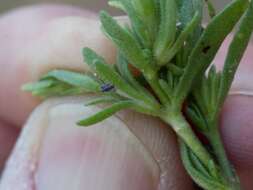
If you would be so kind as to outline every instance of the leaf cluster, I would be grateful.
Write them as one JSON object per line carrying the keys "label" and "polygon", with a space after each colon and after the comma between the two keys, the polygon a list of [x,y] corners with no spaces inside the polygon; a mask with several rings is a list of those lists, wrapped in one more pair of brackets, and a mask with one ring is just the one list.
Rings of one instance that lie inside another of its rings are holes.
{"label": "leaf cluster", "polygon": [[[110,0],[109,4],[124,11],[128,16],[130,21],[130,25],[119,24],[114,18],[104,11],[100,12],[101,27],[106,36],[114,43],[118,51],[116,65],[108,64],[104,58],[98,55],[92,50],[88,48],[83,49],[84,62],[91,68],[93,75],[61,70],[50,71],[37,82],[25,85],[23,90],[30,91],[35,95],[44,97],[81,94],[88,93],[95,93],[99,96],[91,100],[87,105],[104,104],[110,105],[99,112],[79,122],[80,126],[89,126],[101,121],[123,109],[129,108],[139,112],[163,118],[168,117],[165,121],[170,124],[170,119],[181,114],[185,104],[187,117],[209,138],[213,131],[217,129],[217,121],[220,110],[228,93],[236,71],[250,38],[253,28],[253,1],[245,0],[234,0],[220,12],[216,12],[210,0]],[[181,150],[183,161],[188,172],[199,185],[207,189],[224,189],[227,184],[215,162],[206,163],[198,157],[198,152],[193,152],[186,143],[187,133],[181,136]],[[214,66],[210,66],[214,58],[226,37],[234,28],[240,20],[239,29],[235,34],[228,51],[223,71],[217,71]],[[202,22],[204,2],[206,3],[210,17],[210,22],[204,27]]]}

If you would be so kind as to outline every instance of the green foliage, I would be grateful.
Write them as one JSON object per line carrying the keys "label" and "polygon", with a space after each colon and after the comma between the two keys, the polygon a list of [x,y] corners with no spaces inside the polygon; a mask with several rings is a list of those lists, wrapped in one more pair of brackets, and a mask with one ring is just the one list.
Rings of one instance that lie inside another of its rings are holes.
{"label": "green foliage", "polygon": [[213,18],[204,31],[190,55],[185,71],[180,81],[175,93],[177,98],[176,103],[181,104],[187,96],[192,87],[194,81],[198,80],[199,76],[203,75],[205,71],[211,63],[215,56],[218,50],[225,38],[231,31],[242,15],[247,7],[249,1],[245,0],[235,0],[229,4],[223,11]]}
{"label": "green foliage", "polygon": [[83,52],[86,63],[97,73],[102,80],[110,83],[114,85],[122,96],[129,97],[139,101],[142,102],[142,101],[147,104],[150,105],[155,108],[159,107],[159,106],[155,99],[150,96],[147,94],[141,93],[125,80],[121,77],[119,73],[117,73],[115,69],[108,64],[106,64],[105,60],[101,57],[96,54],[95,52],[88,48],[84,48]]}
{"label": "green foliage", "polygon": [[116,44],[118,48],[125,57],[130,62],[136,67],[141,70],[145,70],[150,64],[150,56],[143,50],[141,46],[138,42],[134,37],[134,36],[124,29],[119,25],[117,23],[114,19],[105,12],[101,12],[100,14],[100,18],[102,23],[103,29],[109,38]]}
{"label": "green foliage", "polygon": [[[91,116],[77,123],[82,126],[89,126],[104,120],[123,109],[131,109],[135,111],[160,118],[174,129],[180,140],[181,155],[185,168],[194,181],[203,188],[209,190],[217,189],[240,190],[240,184],[234,171],[226,156],[219,134],[217,122],[220,110],[228,93],[237,68],[249,41],[253,28],[253,1],[243,0],[234,0],[222,11],[216,14],[210,0],[110,0],[109,4],[126,12],[130,21],[131,26],[123,26],[107,13],[102,10],[100,17],[103,32],[115,45],[117,49],[117,60],[115,65],[107,64],[104,58],[98,55],[92,50],[88,48],[83,49],[84,62],[89,66],[93,73],[84,74],[75,72],[60,70],[51,71],[45,75],[37,82],[25,85],[23,89],[31,92],[35,95],[43,97],[70,95],[78,95],[88,93],[96,93],[96,97],[87,102],[85,106],[90,106],[100,104],[107,104],[105,108]],[[241,20],[239,27],[229,48],[224,67],[222,71],[216,71],[215,66],[210,66],[214,58],[226,37],[232,30],[239,20]],[[208,152],[194,133],[184,115],[183,111],[193,125],[207,137],[212,148],[212,152]],[[206,2],[211,20],[206,26],[202,26],[203,10],[203,3]]]}
{"label": "green foliage", "polygon": [[238,30],[234,36],[233,40],[230,45],[229,49],[225,62],[225,64],[222,75],[221,89],[219,95],[219,105],[217,106],[221,107],[227,95],[234,77],[236,71],[248,45],[253,28],[253,1],[251,1],[251,2],[248,9],[241,22]]}
{"label": "green foliage", "polygon": [[134,104],[132,101],[122,101],[120,102],[119,102],[112,104],[113,105],[109,107],[104,109],[101,111],[85,119],[78,122],[78,125],[83,126],[88,126],[93,125],[104,120],[113,115],[117,112],[123,109],[129,108],[135,105]]}
{"label": "green foliage", "polygon": [[214,164],[211,161],[208,167],[204,166],[198,158],[187,146],[184,142],[180,141],[181,156],[182,158],[183,163],[186,169],[188,174],[196,181],[198,185],[206,190],[212,190],[216,189],[223,190],[227,190],[226,184],[225,180],[221,174],[217,169]]}
{"label": "green foliage", "polygon": [[189,102],[189,105],[187,109],[187,112],[197,127],[199,127],[202,132],[206,133],[210,130],[209,127],[213,125],[211,124],[218,119],[217,107],[219,103],[219,93],[221,85],[221,73],[216,71],[215,66],[213,65],[208,72],[208,76],[202,76],[199,83],[193,90],[188,102]]}
{"label": "green foliage", "polygon": [[160,57],[163,57],[164,53],[166,53],[166,50],[172,46],[176,36],[176,29],[177,15],[177,11],[176,4],[175,0],[160,0],[160,23],[158,35],[154,44],[154,57],[155,55],[157,62],[161,64],[164,62],[161,62]]}
{"label": "green foliage", "polygon": [[91,92],[99,92],[100,90],[100,85],[98,81],[87,75],[80,74],[80,73],[62,70],[53,70],[48,73],[41,78],[38,82],[26,84],[21,88],[26,91],[31,91],[33,95],[40,96],[45,98],[53,96],[79,95],[80,94]]}
{"label": "green foliage", "polygon": [[216,15],[216,11],[211,1],[212,0],[205,0],[205,1],[207,5],[208,11],[210,18],[212,18]]}
{"label": "green foliage", "polygon": [[177,39],[171,48],[169,45],[166,49],[165,47],[164,53],[159,56],[160,58],[159,63],[161,64],[165,64],[171,61],[174,57],[184,45],[187,39],[192,33],[196,28],[199,22],[200,16],[198,12],[196,12],[196,13],[192,19],[185,27],[181,32]]}

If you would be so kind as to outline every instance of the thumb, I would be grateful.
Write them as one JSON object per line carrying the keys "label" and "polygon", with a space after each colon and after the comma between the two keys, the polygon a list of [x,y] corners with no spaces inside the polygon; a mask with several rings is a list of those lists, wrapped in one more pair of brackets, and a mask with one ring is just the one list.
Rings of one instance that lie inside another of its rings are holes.
{"label": "thumb", "polygon": [[49,127],[44,138],[38,170],[37,177],[37,184],[38,190],[63,190],[68,189],[79,190],[83,189],[92,190],[110,189],[111,190],[126,189],[138,190],[142,189],[151,190],[155,190],[158,185],[159,179],[159,168],[155,161],[150,154],[132,133],[128,129],[122,121],[115,117],[109,119],[90,128],[79,128],[74,124],[82,118],[95,113],[99,110],[97,107],[85,107],[80,104],[65,104],[57,106],[51,109],[49,115]]}
{"label": "thumb", "polygon": [[[170,166],[166,173],[166,179],[161,175],[160,168],[164,167],[155,159],[155,155],[147,149],[144,145],[129,129],[126,123],[118,117],[114,116],[104,121],[89,128],[78,128],[75,124],[75,122],[96,112],[101,108],[95,107],[86,107],[82,105],[87,99],[87,98],[66,98],[59,100],[50,100],[44,103],[35,110],[26,124],[5,169],[0,186],[0,190],[11,190],[15,189],[20,190],[70,190],[80,190],[85,188],[87,190],[129,190],[142,190],[140,189],[151,190],[166,189],[173,186],[173,190],[178,190],[191,189],[191,185],[190,181],[178,167],[180,163],[178,159],[171,159]],[[179,155],[163,155],[166,157],[176,157]],[[173,149],[176,144],[166,144]],[[160,138],[156,138],[157,141],[164,141]],[[156,123],[150,119],[151,123]],[[174,174],[173,170],[178,170]],[[163,184],[166,180],[167,185]]]}

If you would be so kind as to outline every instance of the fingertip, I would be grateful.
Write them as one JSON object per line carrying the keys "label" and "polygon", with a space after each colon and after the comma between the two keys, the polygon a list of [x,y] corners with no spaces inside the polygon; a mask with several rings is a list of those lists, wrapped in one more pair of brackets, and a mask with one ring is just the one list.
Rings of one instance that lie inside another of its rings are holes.
{"label": "fingertip", "polygon": [[246,169],[253,168],[253,137],[252,139],[253,133],[253,97],[249,96],[232,96],[228,98],[224,107],[221,122],[222,127],[221,130],[225,144],[230,155],[236,166],[242,169]]}
{"label": "fingertip", "polygon": [[253,180],[248,180],[253,178],[253,126],[253,97],[244,95],[233,95],[228,98],[224,106],[224,107],[221,119],[221,131],[225,146],[227,152],[230,160],[231,160],[235,167],[245,190],[250,190],[253,185]]}

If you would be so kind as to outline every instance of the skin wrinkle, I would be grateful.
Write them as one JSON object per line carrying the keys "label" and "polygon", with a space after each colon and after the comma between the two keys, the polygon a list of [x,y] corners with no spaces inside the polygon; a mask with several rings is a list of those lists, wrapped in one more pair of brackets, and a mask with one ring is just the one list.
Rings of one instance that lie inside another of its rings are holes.
{"label": "skin wrinkle", "polygon": [[[237,169],[247,169],[253,166],[252,162],[253,156],[251,149],[253,148],[252,143],[253,142],[250,137],[252,136],[250,132],[252,125],[252,113],[250,110],[253,104],[248,100],[252,98],[248,96],[241,97],[239,96],[230,96],[225,103],[221,119],[221,125],[223,125],[221,131],[225,140],[225,145],[226,145],[232,160],[234,161],[237,166],[241,167]],[[233,121],[226,119],[228,114],[233,115]],[[236,109],[231,109],[231,107],[238,107],[242,106],[240,110]],[[235,143],[231,144],[231,142],[240,142],[239,144]],[[241,147],[242,143],[244,145],[242,150]],[[241,115],[244,116],[242,121]],[[233,101],[233,104],[230,104],[231,101]],[[232,144],[233,148],[230,148]],[[239,113],[242,115],[237,114]]]}
{"label": "skin wrinkle", "polygon": [[[86,139],[86,143],[87,147],[83,147],[83,145],[78,142],[78,151],[79,149],[83,150],[86,149],[86,156],[84,157],[81,156],[83,154],[79,151],[77,152],[81,155],[77,157],[82,159],[81,160],[83,159],[84,162],[86,162],[85,167],[87,167],[87,159],[89,160],[92,159],[93,161],[94,156],[96,159],[94,160],[100,160],[100,157],[96,156],[98,154],[103,154],[103,152],[97,152],[97,150],[90,147],[89,143],[93,142],[94,138],[95,137],[97,133],[91,131],[97,131],[98,133],[99,137],[101,133],[98,131],[102,131],[102,135],[101,138],[97,139],[98,141],[107,142],[113,142],[113,140],[111,137],[111,141],[109,138],[108,140],[104,139],[104,135],[108,135],[113,134],[115,133],[113,131],[117,132],[114,134],[117,135],[117,133],[120,137],[124,137],[123,139],[127,138],[128,139],[129,137],[129,143],[133,143],[134,144],[130,146],[139,146],[139,143],[136,144],[136,141],[132,142],[133,138],[133,135],[129,133],[124,133],[126,135],[123,135],[123,133],[127,129],[124,129],[124,126],[119,125],[118,126],[119,122],[111,121],[116,119],[116,117],[112,117],[111,119],[106,122],[104,128],[101,126],[95,126],[92,128],[88,128],[86,129],[87,133],[86,133],[84,128],[83,130],[76,128],[65,129],[68,131],[64,132],[64,130],[64,129],[58,131],[60,132],[56,138],[56,141],[52,144],[52,148],[53,150],[55,146],[60,146],[61,148],[61,141],[65,142],[66,141],[73,139],[81,139],[77,136],[73,137],[73,134],[74,134],[76,134],[77,130],[80,130],[77,134]],[[71,119],[66,123],[69,123],[71,126],[74,122],[74,120],[77,120],[81,118],[79,117],[83,117],[83,111],[78,114],[77,115],[77,111],[79,108],[85,109],[80,105],[80,101],[76,101],[73,105],[71,103],[70,106],[72,106],[73,108],[74,111],[72,112],[75,114],[68,114],[68,118],[69,116]],[[44,141],[44,144],[47,144],[47,141],[50,145],[53,137],[53,139],[55,139],[54,136],[55,133],[52,131],[48,133],[51,134],[51,138],[50,136],[47,137],[49,138]],[[115,155],[111,158],[119,157],[117,158],[121,159],[120,156],[123,159],[124,154],[119,154],[117,157],[117,152],[113,152],[116,150],[112,149],[113,150],[112,155]],[[83,167],[82,166],[82,160],[81,163],[79,162],[81,164],[74,163],[72,163],[78,167],[77,169],[81,172],[83,172],[85,171],[79,168]],[[55,114],[59,113],[58,115],[61,115],[59,112],[60,107],[58,105],[58,109],[57,107],[53,108]],[[57,127],[57,122],[58,121],[60,122],[61,119],[60,119],[56,121],[55,120],[56,123],[52,123],[50,124],[51,126],[54,125],[53,128]],[[110,125],[108,122],[113,122],[112,128],[113,130],[106,131],[110,128],[108,128]],[[94,155],[92,152],[87,158],[87,154],[90,150],[94,150]],[[74,182],[72,187],[77,187],[79,182]],[[122,171],[128,171],[130,166],[131,169],[131,165],[128,165],[126,169]],[[56,149],[55,150],[59,153],[58,154],[63,151]],[[68,101],[64,101],[66,102],[62,105],[68,105]],[[88,134],[88,139],[87,137],[83,137],[84,134]],[[67,113],[63,114],[59,117],[65,117],[64,115],[66,115]],[[105,154],[106,158],[110,152],[106,153]],[[118,138],[116,135],[115,137],[116,143]],[[96,169],[96,163],[92,163]],[[63,137],[62,134],[63,131],[65,135]],[[130,154],[126,152],[126,155],[132,155]],[[50,155],[52,156],[49,156],[54,158],[55,157],[51,154]],[[74,105],[78,109],[74,109],[75,108],[73,107]],[[89,133],[93,134],[91,137],[89,134]],[[100,170],[107,171],[102,168]],[[85,102],[82,98],[82,103]],[[51,116],[53,120],[54,117],[55,116]],[[101,150],[98,146],[98,150]],[[68,148],[68,146],[66,149],[67,152]],[[115,129],[115,124],[117,126]],[[87,148],[89,149],[87,153],[87,151]],[[88,183],[88,187],[90,187]],[[125,137],[123,136],[128,135]],[[142,149],[145,151],[147,150]],[[128,177],[132,178],[131,176]],[[60,124],[59,122],[58,126]],[[62,126],[63,128],[65,127],[63,126]],[[117,131],[115,131],[116,128]],[[72,135],[72,132],[75,132],[73,133]],[[103,146],[102,143],[101,146]],[[115,145],[116,147],[118,146],[116,145]],[[71,153],[70,157],[72,155]],[[117,166],[116,164],[115,168]],[[99,181],[96,182],[99,183]],[[87,109],[89,108],[84,108]],[[54,129],[49,129],[52,130]],[[84,175],[83,173],[81,174]],[[130,174],[133,175],[135,174]],[[127,179],[126,182],[127,184]],[[77,186],[74,185],[76,184]]]}
{"label": "skin wrinkle", "polygon": [[[224,105],[221,116],[220,122],[221,128],[221,132],[228,155],[231,161],[234,165],[240,177],[245,190],[251,190],[253,186],[253,181],[248,179],[253,178],[253,161],[252,163],[253,158],[252,149],[253,151],[252,130],[253,123],[252,116],[252,110],[253,104],[251,96],[243,96],[233,95],[229,96]],[[228,119],[232,117],[234,119]]]}
{"label": "skin wrinkle", "polygon": [[[142,114],[136,113],[129,111],[125,110],[117,114],[120,118],[126,122],[130,129],[145,145],[152,153],[156,160],[159,164],[161,171],[161,176],[159,190],[176,189],[184,190],[187,186],[187,190],[192,187],[192,182],[182,166],[177,143],[175,135],[173,131],[165,124],[161,121],[157,119],[151,120],[146,119],[147,117]],[[172,172],[177,170],[179,175],[177,175],[176,180],[169,180]],[[183,180],[184,180],[184,186],[179,186],[183,184],[177,182]],[[170,164],[174,162],[176,164]]]}

